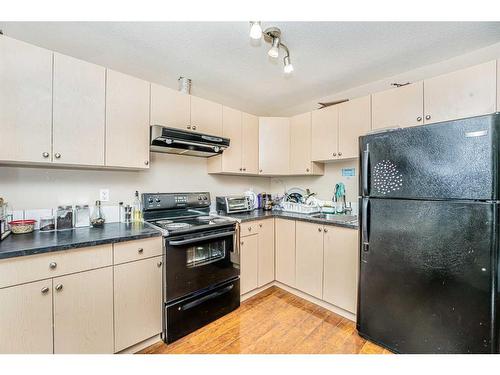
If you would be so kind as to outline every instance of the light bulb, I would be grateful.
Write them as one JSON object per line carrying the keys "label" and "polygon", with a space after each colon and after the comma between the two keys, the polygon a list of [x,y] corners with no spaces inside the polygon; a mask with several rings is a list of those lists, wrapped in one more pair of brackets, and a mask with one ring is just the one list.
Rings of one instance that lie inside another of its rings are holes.
{"label": "light bulb", "polygon": [[291,63],[289,55],[288,55],[284,57],[284,72],[285,74],[289,74],[293,72],[294,69],[292,63]]}
{"label": "light bulb", "polygon": [[273,38],[272,45],[271,49],[268,51],[268,55],[273,58],[277,58],[279,55],[279,49],[280,39],[278,38]]}
{"label": "light bulb", "polygon": [[252,39],[259,40],[262,36],[262,30],[260,21],[252,21],[250,22],[251,26],[250,33],[250,38]]}

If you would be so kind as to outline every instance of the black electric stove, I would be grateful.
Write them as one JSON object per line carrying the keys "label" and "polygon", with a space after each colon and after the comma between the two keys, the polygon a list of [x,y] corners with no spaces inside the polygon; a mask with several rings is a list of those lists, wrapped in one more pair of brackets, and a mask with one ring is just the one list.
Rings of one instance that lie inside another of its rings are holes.
{"label": "black electric stove", "polygon": [[176,340],[237,308],[240,304],[239,255],[236,221],[228,218],[210,214],[210,193],[148,193],[142,195],[143,211],[145,221],[162,232],[164,237],[165,257],[164,292],[164,319],[163,338],[165,342],[170,343]]}

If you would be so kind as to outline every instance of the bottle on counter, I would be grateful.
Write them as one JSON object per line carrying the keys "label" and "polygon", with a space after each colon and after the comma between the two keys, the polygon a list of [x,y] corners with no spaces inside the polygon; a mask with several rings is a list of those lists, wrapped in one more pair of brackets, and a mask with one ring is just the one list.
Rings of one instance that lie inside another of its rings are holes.
{"label": "bottle on counter", "polygon": [[90,224],[94,227],[101,227],[103,226],[105,222],[105,218],[103,210],[101,205],[101,201],[97,200],[94,207],[90,220]]}
{"label": "bottle on counter", "polygon": [[135,190],[135,195],[134,200],[132,206],[132,221],[135,222],[142,222],[143,218],[142,213],[142,207],[141,202],[139,196],[139,192]]}

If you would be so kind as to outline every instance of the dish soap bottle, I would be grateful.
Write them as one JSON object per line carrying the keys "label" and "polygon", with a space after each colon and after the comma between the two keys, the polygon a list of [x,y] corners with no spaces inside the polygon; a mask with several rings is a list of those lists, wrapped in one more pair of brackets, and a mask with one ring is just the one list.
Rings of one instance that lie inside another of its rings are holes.
{"label": "dish soap bottle", "polygon": [[142,222],[142,213],[141,204],[138,191],[135,191],[135,196],[132,207],[132,212],[133,222]]}

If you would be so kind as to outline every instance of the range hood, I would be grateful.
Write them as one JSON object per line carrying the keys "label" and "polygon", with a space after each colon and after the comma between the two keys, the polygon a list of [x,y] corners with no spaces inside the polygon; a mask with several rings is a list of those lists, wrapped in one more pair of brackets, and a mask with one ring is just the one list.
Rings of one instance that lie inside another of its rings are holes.
{"label": "range hood", "polygon": [[223,150],[230,146],[230,139],[188,131],[175,128],[171,128],[158,125],[152,125],[150,129],[150,150],[153,152],[167,153],[200,157],[207,157],[222,154]]}

